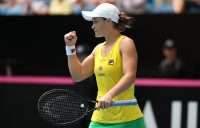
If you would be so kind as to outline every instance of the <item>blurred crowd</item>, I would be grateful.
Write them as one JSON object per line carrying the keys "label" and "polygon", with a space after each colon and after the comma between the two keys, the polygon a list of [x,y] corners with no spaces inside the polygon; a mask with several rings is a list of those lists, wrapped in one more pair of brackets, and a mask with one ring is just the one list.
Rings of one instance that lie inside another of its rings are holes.
{"label": "blurred crowd", "polygon": [[129,14],[148,14],[171,13],[175,14],[188,13],[200,13],[200,0],[0,0],[0,15],[65,15],[80,14],[82,10],[87,11],[89,11],[93,9],[98,5],[103,2],[106,2],[111,3],[119,7],[120,10],[125,12]]}

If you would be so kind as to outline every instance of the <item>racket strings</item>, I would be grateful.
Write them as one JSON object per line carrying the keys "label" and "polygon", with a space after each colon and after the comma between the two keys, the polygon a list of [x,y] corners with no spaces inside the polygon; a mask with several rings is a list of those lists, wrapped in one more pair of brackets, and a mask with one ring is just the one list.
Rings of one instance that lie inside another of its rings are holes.
{"label": "racket strings", "polygon": [[39,103],[39,108],[41,116],[54,124],[66,124],[70,122],[72,122],[78,119],[84,115],[87,111],[88,109],[87,102],[82,98],[71,93],[67,92],[68,93],[63,92],[62,94],[61,92],[55,93],[55,92],[42,97]]}

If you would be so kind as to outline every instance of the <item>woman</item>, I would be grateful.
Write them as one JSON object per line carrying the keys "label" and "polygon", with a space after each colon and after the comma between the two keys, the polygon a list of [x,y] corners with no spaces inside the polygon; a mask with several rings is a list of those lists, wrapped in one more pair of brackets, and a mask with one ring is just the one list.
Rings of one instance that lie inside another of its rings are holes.
{"label": "woman", "polygon": [[66,44],[66,50],[68,57],[68,65],[72,78],[77,82],[86,79],[94,73],[95,74],[98,88],[98,92],[97,97],[98,102],[97,106],[98,110],[94,111],[89,128],[145,128],[143,117],[143,115],[138,105],[136,106],[110,107],[112,102],[118,100],[126,100],[135,99],[134,92],[134,83],[136,75],[137,65],[137,52],[133,40],[126,36],[122,35],[119,33],[123,31],[127,28],[130,28],[131,23],[134,18],[126,16],[126,14],[118,12],[120,11],[113,4],[103,3],[98,6],[92,11],[82,11],[83,18],[89,21],[93,21],[92,29],[94,30],[96,37],[105,37],[105,42],[101,43],[96,46],[91,54],[90,54],[81,64],[76,55],[75,46],[77,40],[77,36],[74,31],[67,33],[64,37]]}

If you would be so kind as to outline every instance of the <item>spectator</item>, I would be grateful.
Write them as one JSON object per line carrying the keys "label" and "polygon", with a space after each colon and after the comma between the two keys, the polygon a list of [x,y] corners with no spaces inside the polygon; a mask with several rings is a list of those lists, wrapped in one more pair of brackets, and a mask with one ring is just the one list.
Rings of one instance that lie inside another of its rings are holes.
{"label": "spectator", "polygon": [[78,57],[81,62],[90,54],[91,50],[91,49],[88,45],[84,44],[80,45],[78,45],[77,48],[77,53]]}
{"label": "spectator", "polygon": [[94,9],[96,7],[94,6],[86,0],[72,0],[73,7],[72,14],[81,14],[81,11],[90,11]]}
{"label": "spectator", "polygon": [[26,15],[27,11],[26,13],[26,9],[22,3],[22,0],[21,1],[19,0],[4,0],[2,4],[0,6],[0,15],[7,15],[5,16],[12,15]]}
{"label": "spectator", "polygon": [[163,51],[164,58],[161,62],[159,66],[160,76],[166,78],[184,78],[185,76],[185,67],[184,63],[181,58],[180,59],[177,55],[177,49],[176,49],[174,41],[170,39],[167,39],[164,43],[163,49],[162,53]]}
{"label": "spectator", "polygon": [[178,14],[185,13],[200,13],[200,4],[199,0],[173,0],[172,3],[173,8],[174,12]]}
{"label": "spectator", "polygon": [[73,8],[72,4],[70,0],[51,0],[49,8],[49,14],[52,15],[68,15],[72,14],[72,10]]}
{"label": "spectator", "polygon": [[[184,0],[160,0],[162,1],[156,0],[154,4],[154,8],[151,9],[153,10],[149,10],[153,13],[159,14],[162,13],[175,13],[174,8],[174,7],[179,8],[180,8],[181,5],[182,7],[182,1]],[[174,5],[175,3],[175,7]]]}
{"label": "spectator", "polygon": [[93,5],[97,6],[102,3],[108,3],[116,5],[114,4],[116,4],[116,0],[90,0]]}
{"label": "spectator", "polygon": [[169,2],[165,4],[159,5],[161,6],[156,6],[153,10],[152,12],[155,13],[173,13],[177,14],[188,13],[199,13],[200,11],[200,4],[199,0],[171,0],[170,4]]}
{"label": "spectator", "polygon": [[[155,7],[158,7],[166,5],[171,4],[173,0],[154,0]],[[180,0],[178,0],[178,1],[179,1]]]}
{"label": "spectator", "polygon": [[46,0],[47,1],[41,0],[32,0],[31,5],[31,10],[34,15],[47,15],[48,14],[48,10],[49,4],[50,2]]}
{"label": "spectator", "polygon": [[6,59],[1,59],[0,61],[0,65],[1,69],[0,67],[0,73],[1,75],[12,76],[13,74],[13,67],[16,63],[17,65],[17,60],[13,58],[4,58]]}
{"label": "spectator", "polygon": [[175,13],[179,14],[184,12],[185,4],[186,4],[185,0],[172,0],[172,6],[174,13]]}
{"label": "spectator", "polygon": [[120,2],[120,6],[121,10],[129,14],[142,14],[146,12],[147,11],[146,8],[146,3],[147,5],[146,0],[124,0]]}

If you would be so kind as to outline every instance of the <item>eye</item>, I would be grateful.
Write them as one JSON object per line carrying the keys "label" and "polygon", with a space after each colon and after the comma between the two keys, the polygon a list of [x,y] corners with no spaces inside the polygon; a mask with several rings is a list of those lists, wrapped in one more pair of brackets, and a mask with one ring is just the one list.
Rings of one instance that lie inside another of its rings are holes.
{"label": "eye", "polygon": [[95,17],[94,19],[93,17],[93,21],[97,22],[101,19],[99,17]]}
{"label": "eye", "polygon": [[97,21],[95,20],[93,20],[93,24],[97,24]]}

